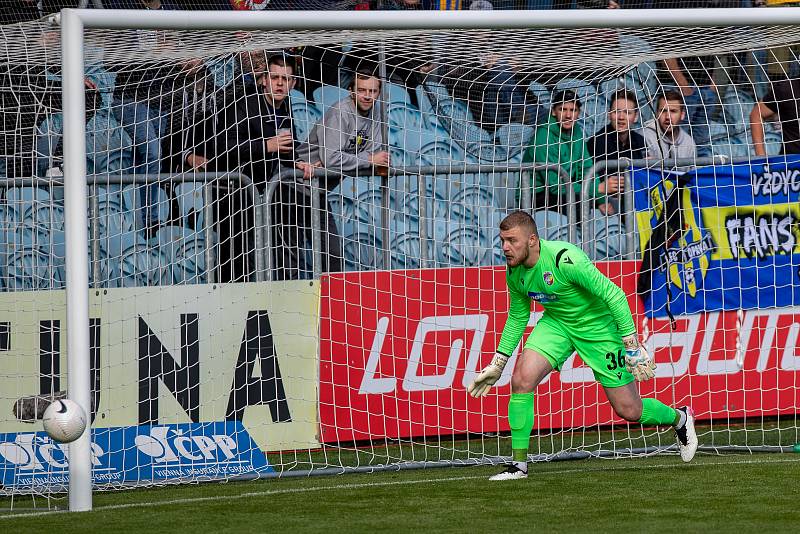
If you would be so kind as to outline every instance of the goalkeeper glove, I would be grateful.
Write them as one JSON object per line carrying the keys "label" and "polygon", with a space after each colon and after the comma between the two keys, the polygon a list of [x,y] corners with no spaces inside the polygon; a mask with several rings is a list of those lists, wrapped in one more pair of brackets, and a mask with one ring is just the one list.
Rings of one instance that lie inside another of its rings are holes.
{"label": "goalkeeper glove", "polygon": [[639,382],[646,381],[654,377],[655,373],[656,365],[651,356],[644,346],[640,345],[637,334],[633,334],[626,336],[622,339],[625,347],[625,358],[626,368],[634,377]]}
{"label": "goalkeeper glove", "polygon": [[491,363],[483,369],[473,381],[468,388],[468,393],[473,397],[477,398],[486,396],[489,390],[499,379],[508,361],[509,357],[496,353]]}

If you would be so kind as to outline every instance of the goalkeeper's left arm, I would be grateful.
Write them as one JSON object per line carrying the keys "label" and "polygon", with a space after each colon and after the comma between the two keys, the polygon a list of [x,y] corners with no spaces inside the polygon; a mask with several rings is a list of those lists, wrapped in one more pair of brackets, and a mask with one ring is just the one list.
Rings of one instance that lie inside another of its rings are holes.
{"label": "goalkeeper's left arm", "polygon": [[586,255],[582,256],[570,272],[572,281],[605,302],[621,334],[626,353],[626,369],[632,373],[637,381],[645,381],[654,377],[656,365],[649,353],[640,343],[630,308],[626,297],[622,289],[601,273]]}

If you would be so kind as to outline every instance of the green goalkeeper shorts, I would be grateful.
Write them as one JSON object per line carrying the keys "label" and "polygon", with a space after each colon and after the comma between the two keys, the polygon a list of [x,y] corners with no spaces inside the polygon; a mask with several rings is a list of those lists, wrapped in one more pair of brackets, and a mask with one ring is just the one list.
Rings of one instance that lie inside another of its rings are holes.
{"label": "green goalkeeper shorts", "polygon": [[623,386],[635,380],[633,375],[625,369],[624,346],[615,324],[612,322],[593,332],[589,338],[585,333],[571,332],[545,314],[539,320],[525,343],[524,348],[533,350],[545,357],[556,370],[560,371],[562,366],[573,353],[577,352],[581,358],[592,370],[597,381],[605,387],[613,388]]}

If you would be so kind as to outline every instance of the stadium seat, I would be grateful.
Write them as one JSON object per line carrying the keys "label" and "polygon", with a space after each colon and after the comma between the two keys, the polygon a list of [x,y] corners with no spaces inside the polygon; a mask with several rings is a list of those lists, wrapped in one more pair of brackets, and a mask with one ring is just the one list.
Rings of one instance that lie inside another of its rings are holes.
{"label": "stadium seat", "polygon": [[392,129],[402,131],[406,130],[419,131],[425,130],[425,125],[420,111],[410,104],[406,104],[390,103],[387,112],[387,118],[390,130]]}
{"label": "stadium seat", "polygon": [[464,221],[468,221],[477,222],[477,218],[486,219],[487,214],[496,210],[499,208],[495,202],[493,193],[490,187],[484,186],[480,184],[468,184],[459,189],[452,197],[452,212],[454,216]]}
{"label": "stadium seat", "polygon": [[7,256],[5,287],[10,291],[56,289],[63,289],[66,278],[63,255],[59,258],[42,249],[35,247],[18,246],[10,250]]}
{"label": "stadium seat", "polygon": [[395,103],[405,105],[411,106],[411,100],[406,88],[400,85],[389,82],[386,82],[385,88],[388,94],[388,102],[391,104]]}
{"label": "stadium seat", "polygon": [[618,214],[610,216],[604,215],[598,210],[592,210],[589,216],[588,233],[586,237],[591,245],[589,249],[589,256],[594,260],[619,260],[624,258],[627,251],[627,245],[625,228]]}
{"label": "stadium seat", "polygon": [[169,226],[160,228],[155,237],[159,248],[166,261],[165,283],[184,284],[203,283],[207,282],[206,261],[205,253],[207,248],[205,234],[188,228],[176,226]]}
{"label": "stadium seat", "polygon": [[455,162],[463,162],[465,159],[465,153],[464,149],[453,143],[446,141],[438,141],[438,140],[421,147],[419,153],[419,165],[433,165],[445,167],[449,166]]}
{"label": "stadium seat", "polygon": [[202,230],[205,225],[205,215],[204,184],[197,182],[186,182],[175,185],[174,194],[177,201],[179,210],[178,219],[181,226],[191,229],[198,230]]}
{"label": "stadium seat", "polygon": [[353,231],[343,232],[342,239],[342,246],[345,266],[345,270],[350,271],[368,270],[377,268],[380,260],[378,258],[381,253],[381,240],[380,236],[373,233],[367,225],[351,225]]}
{"label": "stadium seat", "polygon": [[[100,234],[105,236],[114,231],[122,231],[126,232],[134,230],[137,226],[135,214],[136,206],[136,191],[134,186],[127,186],[123,188],[117,185],[96,187],[96,197],[98,205],[98,222]],[[111,231],[112,226],[115,230]]]}
{"label": "stadium seat", "polygon": [[100,262],[106,264],[103,268],[108,274],[107,287],[138,287],[171,283],[172,278],[165,267],[167,263],[162,254],[157,247],[149,245],[143,235],[138,232],[122,232],[111,235],[107,235],[100,240]]}
{"label": "stadium seat", "polygon": [[[422,267],[421,256],[421,241],[419,231],[419,227],[415,225],[410,226],[402,222],[394,222],[390,229],[390,233],[391,269],[416,269]],[[433,248],[433,243],[429,240],[427,257],[431,260],[431,252]]]}
{"label": "stadium seat", "polygon": [[322,117],[322,111],[311,103],[304,100],[300,101],[292,100],[292,114],[294,127],[298,142],[303,142],[307,140],[313,127]]}
{"label": "stadium seat", "polygon": [[447,225],[447,235],[437,248],[439,262],[444,266],[468,266],[491,265],[493,254],[491,247],[491,240],[487,240],[477,227],[452,222]]}
{"label": "stadium seat", "polygon": [[355,203],[355,217],[358,221],[376,226],[380,226],[381,218],[382,194],[379,182],[375,182],[359,193]]}
{"label": "stadium seat", "polygon": [[542,106],[549,110],[551,103],[551,93],[549,89],[544,85],[538,82],[533,81],[528,86],[527,90],[537,98],[537,102]]}
{"label": "stadium seat", "polygon": [[567,217],[558,212],[547,210],[538,210],[533,213],[534,217],[540,237],[546,240],[568,240],[568,233],[569,225]]}
{"label": "stadium seat", "polygon": [[16,211],[18,219],[21,223],[32,225],[41,225],[51,228],[64,230],[64,209],[63,202],[57,202],[52,199],[48,190],[37,187],[22,187],[20,188],[11,188],[7,191],[6,202]]}
{"label": "stadium seat", "polygon": [[337,86],[329,85],[323,85],[314,90],[313,95],[317,108],[324,114],[327,109],[337,102],[347,97],[350,94],[348,90]]}

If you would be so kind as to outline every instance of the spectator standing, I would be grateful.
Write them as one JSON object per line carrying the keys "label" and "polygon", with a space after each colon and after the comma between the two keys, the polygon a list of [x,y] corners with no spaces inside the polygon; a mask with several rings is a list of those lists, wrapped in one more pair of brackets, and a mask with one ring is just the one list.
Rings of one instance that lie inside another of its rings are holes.
{"label": "spectator standing", "polygon": [[[382,80],[371,71],[356,71],[349,87],[350,94],[329,108],[321,120],[312,128],[307,142],[303,147],[300,159],[308,164],[322,166],[334,173],[328,176],[320,192],[320,206],[328,212],[320,217],[323,228],[323,270],[333,272],[342,270],[342,254],[341,241],[327,199],[326,193],[337,186],[340,180],[337,174],[356,175],[360,173],[369,175],[375,170],[384,169],[390,165],[390,154],[382,148],[384,144],[380,120],[380,108],[375,104],[380,95]],[[299,241],[304,234],[307,240],[311,231],[310,194],[298,199],[298,205],[303,204],[304,209],[297,211],[297,227],[301,229],[299,234],[285,241],[286,256],[282,262],[290,272],[297,269]]]}
{"label": "spectator standing", "polygon": [[685,119],[686,113],[681,93],[673,91],[666,91],[657,98],[657,114],[655,118],[644,125],[643,134],[646,146],[646,157],[652,159],[691,159],[696,157],[696,145],[691,136],[680,127],[680,123]]}
{"label": "spectator standing", "polygon": [[[666,67],[683,98],[683,104],[685,111],[684,119],[688,125],[690,135],[695,140],[697,156],[710,156],[712,152],[710,144],[710,131],[709,126],[720,105],[719,96],[711,75],[712,65],[705,65],[703,58],[698,57],[687,60],[674,58],[665,60]],[[687,62],[694,65],[694,68],[687,68]]]}
{"label": "spectator standing", "polygon": [[782,154],[800,154],[800,113],[798,109],[798,98],[800,98],[800,79],[784,79],[771,83],[770,89],[763,99],[757,101],[750,115],[750,122],[754,151],[757,156],[766,156],[767,154],[764,142],[764,120],[769,120],[775,118],[780,122],[783,141],[782,148]]}
{"label": "spectator standing", "polygon": [[[235,83],[231,86],[245,89],[242,95],[226,93],[225,106],[218,115],[216,152],[210,159],[212,168],[222,171],[240,172],[251,179],[259,191],[263,192],[268,182],[281,166],[295,167],[295,146],[289,94],[295,84],[293,63],[281,54],[270,56],[266,69],[257,75],[255,85]],[[247,281],[252,271],[253,240],[251,234],[253,223],[253,208],[243,190],[235,189],[216,201],[220,248],[219,260],[221,281]],[[306,171],[307,177],[311,175],[310,166],[301,163],[296,166]]]}
{"label": "spectator standing", "polygon": [[547,122],[536,130],[533,143],[523,154],[523,162],[529,162],[558,164],[568,177],[568,183],[559,187],[560,177],[556,170],[540,171],[533,173],[532,183],[534,194],[533,208],[558,211],[566,215],[567,197],[567,187],[573,187],[578,199],[584,174],[593,164],[581,129],[577,122],[581,108],[581,104],[574,91],[566,90],[554,93],[551,106],[551,115]]}
{"label": "spectator standing", "polygon": [[[620,90],[612,95],[608,114],[609,122],[605,128],[588,141],[588,149],[594,163],[605,161],[612,161],[624,158],[636,160],[645,158],[645,141],[641,134],[633,130],[639,114],[635,95],[628,91]],[[625,184],[624,176],[611,172],[598,178],[595,188],[596,196],[603,198],[610,197],[607,202],[600,201],[598,208],[607,215],[620,212],[621,199],[617,195],[624,192]]]}

